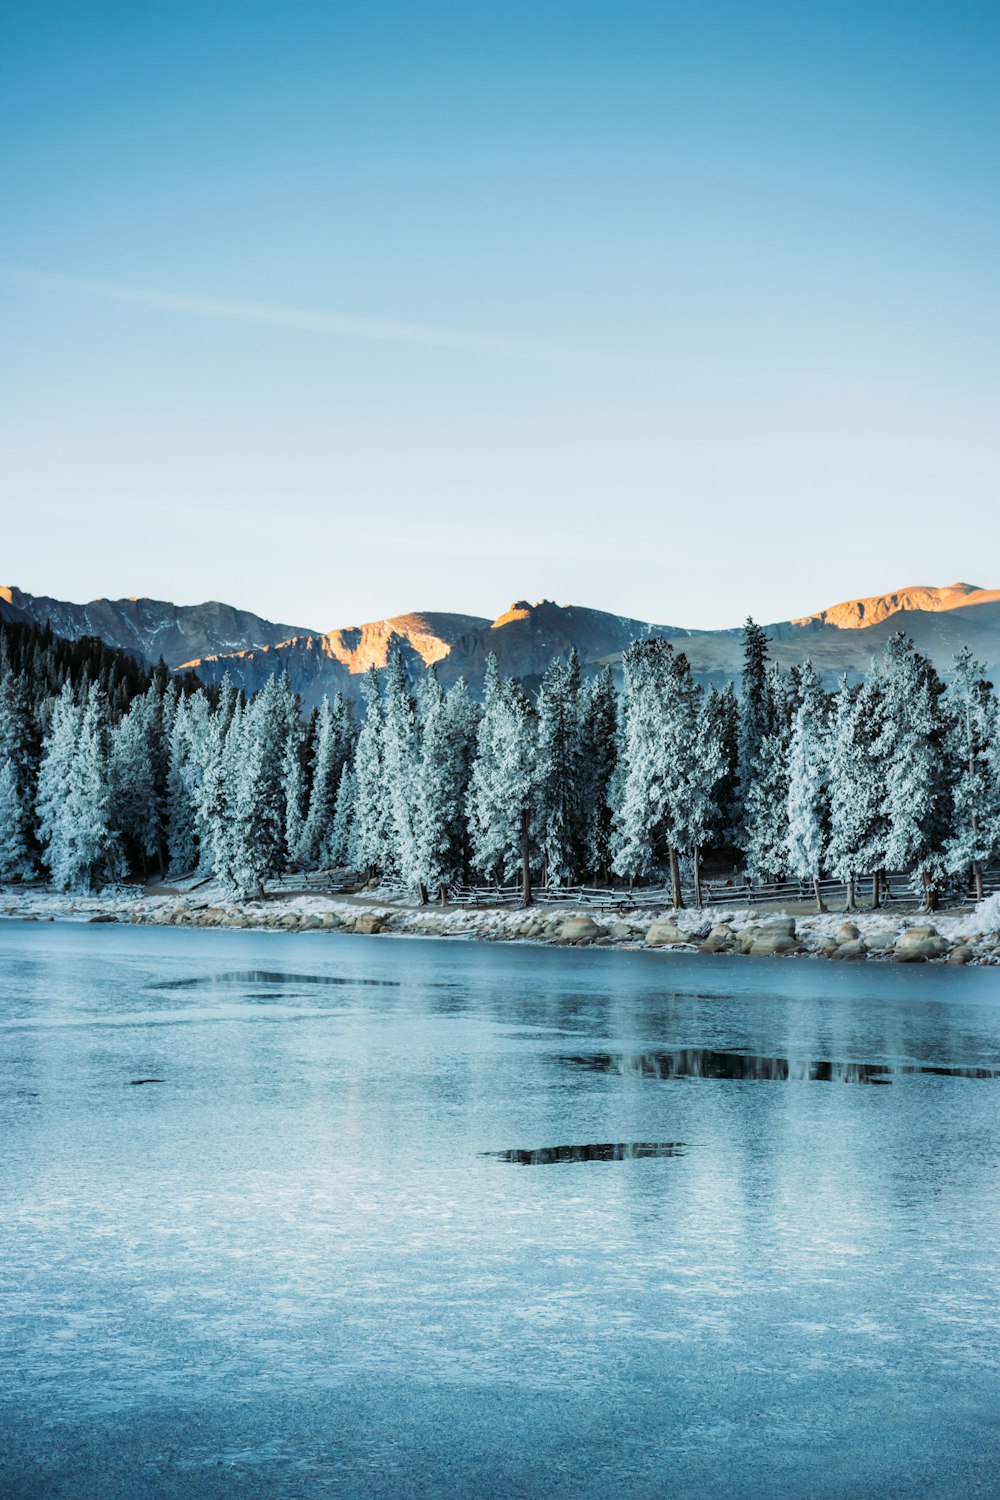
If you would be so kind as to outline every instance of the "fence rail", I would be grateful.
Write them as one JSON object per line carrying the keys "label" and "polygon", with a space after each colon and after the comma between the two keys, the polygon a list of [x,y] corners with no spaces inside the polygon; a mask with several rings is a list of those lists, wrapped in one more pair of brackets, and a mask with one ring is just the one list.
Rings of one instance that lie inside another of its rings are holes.
{"label": "fence rail", "polygon": [[[670,886],[605,887],[574,885],[570,886],[540,886],[533,889],[533,900],[540,905],[571,904],[606,910],[673,908],[673,896]],[[702,880],[701,903],[704,907],[756,905],[780,902],[813,902],[815,897],[812,881],[791,881],[755,884]],[[447,900],[450,905],[487,907],[521,904],[522,890],[519,882],[501,886],[494,884],[465,885],[449,888]],[[902,871],[880,876],[880,904],[890,908],[917,908],[923,906],[923,894],[914,887],[912,876]],[[973,889],[959,881],[939,890],[940,903],[952,906],[975,906],[977,898]],[[825,877],[817,883],[824,903],[846,903],[847,882]],[[413,896],[412,889],[397,879],[382,881],[379,891],[394,897]],[[855,880],[855,902],[869,905],[872,893],[871,876]],[[982,874],[984,897],[1000,891],[1000,869]],[[682,897],[686,906],[695,905],[695,886],[686,880],[682,884]]]}

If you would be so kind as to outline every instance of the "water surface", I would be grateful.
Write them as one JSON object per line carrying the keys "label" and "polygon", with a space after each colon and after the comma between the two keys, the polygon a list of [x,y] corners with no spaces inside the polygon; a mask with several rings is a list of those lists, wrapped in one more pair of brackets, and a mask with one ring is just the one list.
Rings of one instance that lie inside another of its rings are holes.
{"label": "water surface", "polygon": [[10,924],[0,925],[0,1339],[0,1493],[22,1500],[250,1496],[894,1497],[996,1494],[1000,1341],[1000,984],[996,971],[286,934]]}

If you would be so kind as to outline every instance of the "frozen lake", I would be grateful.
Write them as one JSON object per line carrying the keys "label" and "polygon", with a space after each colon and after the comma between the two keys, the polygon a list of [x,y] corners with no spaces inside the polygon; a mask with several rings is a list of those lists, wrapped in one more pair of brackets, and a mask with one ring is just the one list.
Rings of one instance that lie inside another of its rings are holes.
{"label": "frozen lake", "polygon": [[11,923],[0,926],[0,1278],[0,1494],[19,1500],[119,1500],[123,1497],[654,1497],[903,1497],[995,1495],[1000,1431],[1000,1075],[1000,972],[342,937]]}

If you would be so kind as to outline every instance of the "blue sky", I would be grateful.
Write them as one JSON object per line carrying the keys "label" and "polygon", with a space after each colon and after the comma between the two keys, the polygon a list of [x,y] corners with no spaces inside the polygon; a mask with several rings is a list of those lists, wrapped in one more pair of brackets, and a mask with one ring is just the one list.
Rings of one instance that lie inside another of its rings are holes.
{"label": "blue sky", "polygon": [[919,582],[1000,584],[1000,7],[992,5],[600,3],[204,3],[52,4],[9,0],[0,32],[0,470],[4,582],[69,598],[144,593],[188,602],[216,596],[292,623],[325,628],[419,607],[497,613],[516,597],[552,597],[673,623],[711,627],[805,613],[847,597]]}

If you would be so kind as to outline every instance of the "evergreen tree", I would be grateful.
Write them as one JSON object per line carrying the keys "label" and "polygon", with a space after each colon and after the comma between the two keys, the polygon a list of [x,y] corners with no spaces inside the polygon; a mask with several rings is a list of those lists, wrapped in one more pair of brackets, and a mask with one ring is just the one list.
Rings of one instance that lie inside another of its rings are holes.
{"label": "evergreen tree", "polygon": [[620,707],[619,777],[617,782],[613,842],[613,868],[620,874],[639,879],[662,869],[667,841],[667,780],[663,749],[667,736],[665,705],[675,668],[673,652],[668,643],[659,638],[634,642],[623,654],[622,663],[624,681]]}
{"label": "evergreen tree", "polygon": [[316,717],[308,809],[296,855],[297,867],[303,869],[315,869],[343,861],[346,856],[346,847],[341,843],[336,860],[330,860],[333,849],[332,829],[341,779],[351,753],[353,734],[350,707],[338,692],[332,704],[326,696],[321,700]]}
{"label": "evergreen tree", "polygon": [[10,880],[30,878],[35,869],[35,851],[33,805],[34,788],[37,775],[37,752],[26,684],[23,676],[0,670],[0,879]]}
{"label": "evergreen tree", "polygon": [[383,675],[384,683],[382,750],[385,784],[391,815],[388,826],[392,852],[392,865],[406,884],[418,890],[422,901],[427,902],[427,891],[420,874],[420,853],[416,821],[417,781],[420,753],[419,730],[414,699],[409,689],[403,655],[395,642],[389,651]]}
{"label": "evergreen tree", "polygon": [[887,818],[886,867],[911,871],[929,909],[935,905],[937,888],[946,868],[945,848],[952,811],[947,762],[945,754],[946,726],[941,701],[944,688],[930,660],[915,651],[912,643],[900,632],[889,639],[885,648],[885,714],[890,747],[885,766],[885,785]]}
{"label": "evergreen tree", "polygon": [[760,739],[743,798],[742,846],[747,872],[752,879],[767,882],[783,879],[787,869],[788,760],[793,699],[779,669],[771,668],[766,675],[763,700],[762,723],[766,726]]}
{"label": "evergreen tree", "polygon": [[787,858],[789,871],[798,878],[812,880],[818,912],[824,911],[819,882],[823,869],[829,830],[828,724],[826,698],[818,675],[807,660],[799,677],[799,703],[793,719],[788,759],[787,832]]}
{"label": "evergreen tree", "polygon": [[984,900],[983,869],[1000,855],[1000,779],[997,775],[997,705],[988,682],[984,678],[984,665],[974,660],[968,648],[964,648],[955,659],[955,677],[948,693],[948,758],[954,777],[951,830],[944,849],[948,871],[972,875],[977,902]]}
{"label": "evergreen tree", "polygon": [[500,680],[495,656],[491,654],[487,663],[483,710],[479,726],[467,802],[472,861],[476,868],[500,882],[521,862],[525,902],[531,902],[529,874],[536,759],[536,716],[520,685],[512,679]]}
{"label": "evergreen tree", "polygon": [[363,681],[362,692],[365,713],[357,741],[353,770],[354,798],[352,839],[353,861],[358,869],[381,874],[392,873],[391,811],[386,793],[385,776],[383,711],[377,670],[370,668]]}
{"label": "evergreen tree", "polygon": [[832,873],[848,884],[847,909],[855,908],[857,876],[865,873],[874,877],[886,867],[887,821],[885,806],[884,760],[886,737],[886,711],[884,685],[875,667],[860,686],[842,681],[836,698],[831,733],[830,770],[830,840],[827,859]]}
{"label": "evergreen tree", "polygon": [[612,787],[617,765],[618,737],[618,706],[612,672],[609,666],[584,686],[581,716],[580,790],[579,799],[582,821],[583,863],[594,879],[607,876],[610,870],[612,825]]}
{"label": "evergreen tree", "polygon": [[555,660],[543,677],[538,697],[538,725],[537,802],[539,843],[547,884],[557,886],[573,882],[580,872],[584,856],[584,821],[581,802],[583,763],[580,666],[574,650],[566,666]]}

